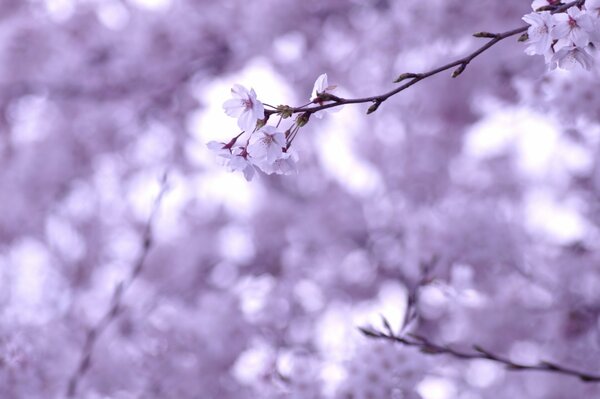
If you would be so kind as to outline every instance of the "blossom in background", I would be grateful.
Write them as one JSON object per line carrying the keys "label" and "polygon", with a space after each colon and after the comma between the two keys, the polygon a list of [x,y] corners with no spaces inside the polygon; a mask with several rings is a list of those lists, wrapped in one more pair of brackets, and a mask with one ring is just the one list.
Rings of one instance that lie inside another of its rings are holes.
{"label": "blossom in background", "polygon": [[524,16],[522,19],[530,25],[528,29],[528,42],[529,46],[525,50],[528,55],[545,55],[551,52],[552,39],[550,33],[553,23],[553,19],[550,12],[534,12]]}
{"label": "blossom in background", "polygon": [[273,126],[265,126],[251,136],[248,147],[248,151],[252,157],[258,160],[264,160],[270,164],[282,157],[283,149],[286,145],[286,141],[284,133],[280,132]]}
{"label": "blossom in background", "polygon": [[552,56],[550,68],[555,69],[558,65],[558,67],[569,70],[574,69],[579,63],[585,70],[590,70],[594,61],[592,56],[584,49],[574,46],[563,47]]}
{"label": "blossom in background", "polygon": [[258,100],[254,89],[247,90],[245,87],[238,84],[235,84],[231,90],[233,98],[226,101],[223,105],[223,107],[227,115],[238,118],[238,125],[243,131],[250,132],[255,130],[257,121],[264,118],[264,105]]}

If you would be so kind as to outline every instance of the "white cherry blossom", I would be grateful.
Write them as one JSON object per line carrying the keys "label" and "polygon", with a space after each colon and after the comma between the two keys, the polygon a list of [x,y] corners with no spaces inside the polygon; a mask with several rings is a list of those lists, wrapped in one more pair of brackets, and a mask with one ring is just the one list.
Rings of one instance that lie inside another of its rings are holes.
{"label": "white cherry blossom", "polygon": [[250,139],[248,147],[248,153],[258,162],[265,160],[269,164],[271,164],[283,156],[283,149],[286,145],[285,133],[279,132],[274,126],[265,126],[258,131],[254,133]]}
{"label": "white cherry blossom", "polygon": [[600,17],[600,0],[587,0],[585,4],[585,8],[590,12],[592,16],[596,17]]}
{"label": "white cherry blossom", "polygon": [[[328,77],[326,73],[322,73],[316,80],[313,86],[312,95],[311,93],[310,101],[319,105],[323,105],[326,101],[320,99],[319,95],[332,92],[337,86],[335,85],[329,85],[328,81]],[[312,114],[318,119],[322,119],[323,115],[328,112],[335,112],[339,111],[342,107],[336,107],[329,109],[325,110]]]}
{"label": "white cherry blossom", "polygon": [[223,105],[223,107],[227,115],[238,118],[238,126],[243,130],[247,132],[252,132],[256,127],[257,120],[264,118],[264,105],[258,100],[254,89],[247,90],[243,85],[235,84],[231,90],[233,98],[226,101]]}
{"label": "white cherry blossom", "polygon": [[585,47],[590,41],[590,36],[588,32],[593,32],[595,28],[593,19],[590,14],[575,7],[571,7],[564,13],[552,14],[555,24],[551,31],[551,35],[553,39],[559,40],[553,49],[558,50],[564,47],[568,47],[572,44],[578,47]]}
{"label": "white cherry blossom", "polygon": [[534,12],[524,16],[522,19],[530,25],[528,29],[528,42],[529,46],[526,48],[525,52],[530,55],[536,55],[534,54],[545,55],[551,51],[552,40],[550,33],[554,21],[550,12]]}
{"label": "white cherry blossom", "polygon": [[586,50],[575,46],[570,46],[562,48],[554,54],[551,60],[551,69],[555,69],[557,67],[568,70],[572,70],[579,65],[589,71],[593,65],[594,59]]}
{"label": "white cherry blossom", "polygon": [[281,157],[277,159],[272,163],[262,162],[257,165],[261,170],[268,174],[288,175],[292,174],[297,173],[297,157],[295,154],[288,151],[283,153]]}
{"label": "white cherry blossom", "polygon": [[229,167],[231,171],[242,171],[247,181],[251,181],[255,173],[255,168],[251,158],[245,148],[238,147],[238,148],[233,149],[231,156],[229,159]]}

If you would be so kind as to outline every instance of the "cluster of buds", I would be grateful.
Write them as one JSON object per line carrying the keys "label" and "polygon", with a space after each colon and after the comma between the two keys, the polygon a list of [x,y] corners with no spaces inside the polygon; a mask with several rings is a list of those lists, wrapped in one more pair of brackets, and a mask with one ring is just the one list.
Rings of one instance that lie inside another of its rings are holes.
{"label": "cluster of buds", "polygon": [[565,69],[572,69],[579,65],[587,70],[591,69],[594,60],[590,52],[600,44],[600,0],[588,0],[582,5],[575,5],[562,12],[556,12],[558,7],[564,5],[558,0],[534,0],[532,4],[533,12],[524,16],[523,20],[530,25],[524,39],[528,45],[525,51],[530,55],[543,55],[551,70],[557,67]]}
{"label": "cluster of buds", "polygon": [[[206,145],[224,160],[231,171],[241,171],[247,180],[251,180],[258,170],[268,174],[279,174],[288,175],[296,172],[297,155],[290,149],[291,145],[299,130],[308,123],[312,114],[319,119],[326,110],[316,111],[306,108],[312,104],[323,105],[338,98],[330,93],[336,87],[328,85],[326,74],[321,74],[315,82],[312,95],[308,104],[298,108],[281,105],[270,110],[265,110],[265,104],[258,100],[256,93],[253,89],[248,90],[242,86],[237,84],[231,89],[232,97],[223,104],[226,115],[237,118],[237,122],[242,132],[225,143],[212,141]],[[293,114],[298,114],[291,126],[286,130],[280,130],[280,125],[283,119],[291,118]],[[279,115],[279,120],[276,126],[267,125],[270,115]]]}

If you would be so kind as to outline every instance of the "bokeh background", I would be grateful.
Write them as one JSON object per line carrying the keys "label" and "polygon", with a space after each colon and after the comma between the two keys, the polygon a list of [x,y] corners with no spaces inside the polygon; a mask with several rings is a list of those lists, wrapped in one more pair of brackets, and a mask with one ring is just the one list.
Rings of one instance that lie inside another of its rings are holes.
{"label": "bokeh background", "polygon": [[[419,288],[418,317],[412,331],[441,344],[468,350],[475,344],[524,363],[549,360],[592,373],[600,373],[599,124],[598,71],[548,72],[541,57],[528,57],[514,38],[503,41],[476,59],[458,79],[445,73],[426,80],[384,103],[376,113],[366,116],[366,105],[347,106],[321,120],[311,120],[293,143],[300,159],[296,176],[261,176],[251,182],[226,170],[206,147],[209,140],[226,141],[237,133],[236,121],[223,113],[222,104],[234,82],[255,88],[261,101],[272,104],[304,105],[317,76],[326,72],[341,97],[360,97],[389,91],[399,73],[424,71],[469,53],[483,43],[470,35],[479,31],[500,32],[522,26],[521,16],[530,11],[529,1],[401,0],[0,0],[0,398],[66,398],[70,381],[76,381],[71,397],[90,399],[177,398],[406,398],[414,399],[591,398],[600,395],[600,385],[546,373],[508,371],[493,362],[437,356],[366,338],[356,327],[381,327],[381,314],[398,330],[411,292],[422,281],[424,265],[431,265],[427,282]],[[152,224],[152,240],[144,247],[145,229],[166,172],[168,186]],[[118,311],[101,325],[120,285]],[[140,273],[130,277],[142,254],[147,254]]]}

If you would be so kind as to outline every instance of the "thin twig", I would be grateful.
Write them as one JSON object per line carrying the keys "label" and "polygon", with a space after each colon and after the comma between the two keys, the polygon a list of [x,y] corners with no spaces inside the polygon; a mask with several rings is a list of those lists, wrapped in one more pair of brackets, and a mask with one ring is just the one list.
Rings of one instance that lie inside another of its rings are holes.
{"label": "thin twig", "polygon": [[[483,38],[490,38],[488,42],[467,56],[424,73],[402,73],[396,82],[407,80],[409,81],[394,89],[380,95],[351,99],[347,99],[331,95],[330,93],[324,93],[325,98],[319,100],[333,101],[329,103],[310,107],[306,105],[299,107],[287,107],[289,113],[305,113],[308,115],[326,109],[349,104],[373,103],[367,112],[369,114],[377,110],[382,103],[391,97],[407,89],[417,83],[425,79],[451,69],[455,68],[452,74],[453,79],[458,77],[474,59],[504,39],[526,32],[530,26],[524,26],[501,33],[494,33],[480,32],[475,34],[476,37]],[[549,6],[548,10],[552,13],[562,12],[574,6],[581,6],[585,4],[585,0],[576,0],[557,7]],[[276,109],[274,110],[265,110],[265,115],[267,118],[272,114],[276,114],[281,111]]]}
{"label": "thin twig", "polygon": [[380,339],[402,344],[406,346],[418,348],[421,352],[432,355],[436,355],[441,354],[450,356],[455,358],[468,360],[477,359],[489,360],[505,366],[506,369],[516,371],[537,371],[555,373],[563,375],[575,377],[584,382],[596,383],[600,383],[600,375],[584,372],[552,362],[544,361],[540,361],[536,364],[527,364],[516,362],[504,357],[495,354],[474,344],[472,351],[466,351],[435,343],[428,339],[422,336],[411,334],[404,336],[395,335],[388,327],[385,332],[369,327],[360,327],[359,329],[365,336],[375,339]]}
{"label": "thin twig", "polygon": [[143,270],[145,262],[153,244],[153,223],[163,198],[168,188],[167,181],[167,173],[162,176],[160,190],[154,202],[142,234],[142,247],[140,253],[137,258],[129,275],[115,287],[109,307],[105,313],[96,324],[87,333],[81,353],[80,360],[76,369],[68,381],[66,396],[70,399],[76,395],[78,386],[91,364],[94,347],[100,336],[115,319],[118,315],[122,304],[122,300],[125,292],[133,283]]}

